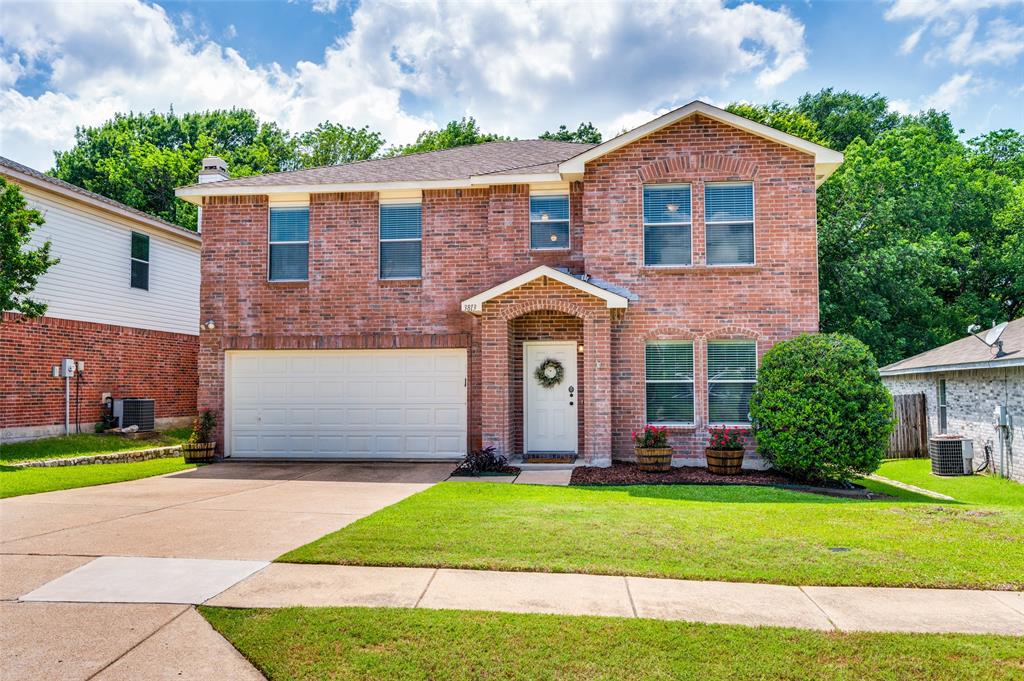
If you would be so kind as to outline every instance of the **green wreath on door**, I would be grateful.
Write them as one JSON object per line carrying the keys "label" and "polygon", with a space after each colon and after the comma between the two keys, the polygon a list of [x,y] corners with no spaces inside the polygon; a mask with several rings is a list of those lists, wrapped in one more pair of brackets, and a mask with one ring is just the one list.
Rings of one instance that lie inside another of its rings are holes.
{"label": "green wreath on door", "polygon": [[558,360],[549,358],[539,365],[535,371],[534,375],[539,384],[546,388],[551,388],[561,383],[564,378],[564,367]]}

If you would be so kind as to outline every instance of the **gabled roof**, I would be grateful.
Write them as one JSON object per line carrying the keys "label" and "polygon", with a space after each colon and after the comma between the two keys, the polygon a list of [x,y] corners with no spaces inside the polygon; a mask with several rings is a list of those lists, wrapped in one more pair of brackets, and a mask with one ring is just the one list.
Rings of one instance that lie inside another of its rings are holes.
{"label": "gabled roof", "polygon": [[501,141],[345,164],[189,185],[178,189],[175,194],[186,201],[201,204],[203,196],[258,194],[299,194],[366,191],[394,191],[483,187],[492,185],[563,182],[581,177],[586,163],[685,118],[699,114],[811,155],[815,158],[817,184],[821,183],[842,163],[843,154],[741,117],[700,101],[695,101],[599,145],[542,140]]}
{"label": "gabled roof", "polygon": [[995,348],[988,347],[983,341],[985,331],[973,337],[969,336],[939,347],[899,361],[881,368],[880,372],[883,376],[928,373],[985,368],[993,368],[1015,366],[1024,366],[1024,317],[1010,322],[999,338],[1002,343],[1004,354],[997,358]]}
{"label": "gabled roof", "polygon": [[201,239],[198,233],[166,221],[114,200],[53,177],[7,158],[0,156],[0,174],[13,180],[18,184],[38,187],[103,210],[195,242],[197,246]]}
{"label": "gabled roof", "polygon": [[574,276],[565,271],[542,265],[493,287],[462,302],[461,310],[470,314],[481,315],[483,308],[483,304],[523,285],[542,277],[547,277],[566,285],[594,296],[605,301],[608,308],[627,308],[629,300],[626,296],[601,287],[582,278]]}
{"label": "gabled roof", "polygon": [[611,139],[561,163],[559,167],[560,173],[564,175],[583,174],[586,163],[612,152],[663,128],[698,114],[814,156],[816,169],[816,183],[820,185],[843,162],[843,154],[828,148],[734,114],[701,101],[695,101],[669,112],[645,124]]}

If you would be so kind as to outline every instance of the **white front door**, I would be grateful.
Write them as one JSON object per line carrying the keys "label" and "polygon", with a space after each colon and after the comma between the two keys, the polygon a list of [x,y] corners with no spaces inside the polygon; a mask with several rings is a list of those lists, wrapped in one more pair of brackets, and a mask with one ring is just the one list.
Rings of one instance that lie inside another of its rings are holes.
{"label": "white front door", "polygon": [[[575,341],[563,342],[524,342],[524,446],[527,453],[577,453],[578,420],[577,345]],[[562,366],[563,375],[557,384],[546,386],[535,376],[538,368],[549,360],[553,360]]]}

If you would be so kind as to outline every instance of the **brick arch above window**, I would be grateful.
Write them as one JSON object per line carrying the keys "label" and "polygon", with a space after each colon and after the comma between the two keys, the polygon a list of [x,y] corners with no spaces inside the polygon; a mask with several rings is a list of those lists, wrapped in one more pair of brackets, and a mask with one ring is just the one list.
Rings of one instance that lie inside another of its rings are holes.
{"label": "brick arch above window", "polygon": [[698,336],[705,340],[761,340],[763,336],[760,332],[737,325],[724,325],[713,329]]}
{"label": "brick arch above window", "polygon": [[705,173],[749,180],[755,178],[760,170],[756,163],[738,157],[725,154],[681,154],[673,157],[652,162],[636,169],[641,182],[647,183],[663,181],[675,181],[687,177],[698,177]]}
{"label": "brick arch above window", "polygon": [[643,341],[664,340],[683,340],[690,341],[695,340],[700,336],[698,332],[694,330],[681,327],[675,327],[665,326],[658,327],[644,334]]}

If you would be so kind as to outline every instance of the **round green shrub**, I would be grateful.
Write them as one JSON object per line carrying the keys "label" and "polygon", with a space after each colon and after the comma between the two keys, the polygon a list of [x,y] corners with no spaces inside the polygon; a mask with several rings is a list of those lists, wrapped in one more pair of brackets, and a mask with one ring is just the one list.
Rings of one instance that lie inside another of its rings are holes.
{"label": "round green shrub", "polygon": [[868,347],[855,338],[842,334],[807,334],[777,344],[764,355],[750,403],[753,430],[762,456],[781,472],[805,481],[846,481],[857,475],[871,473],[878,468],[886,452],[893,425],[893,403],[891,394],[881,382],[876,361]]}

